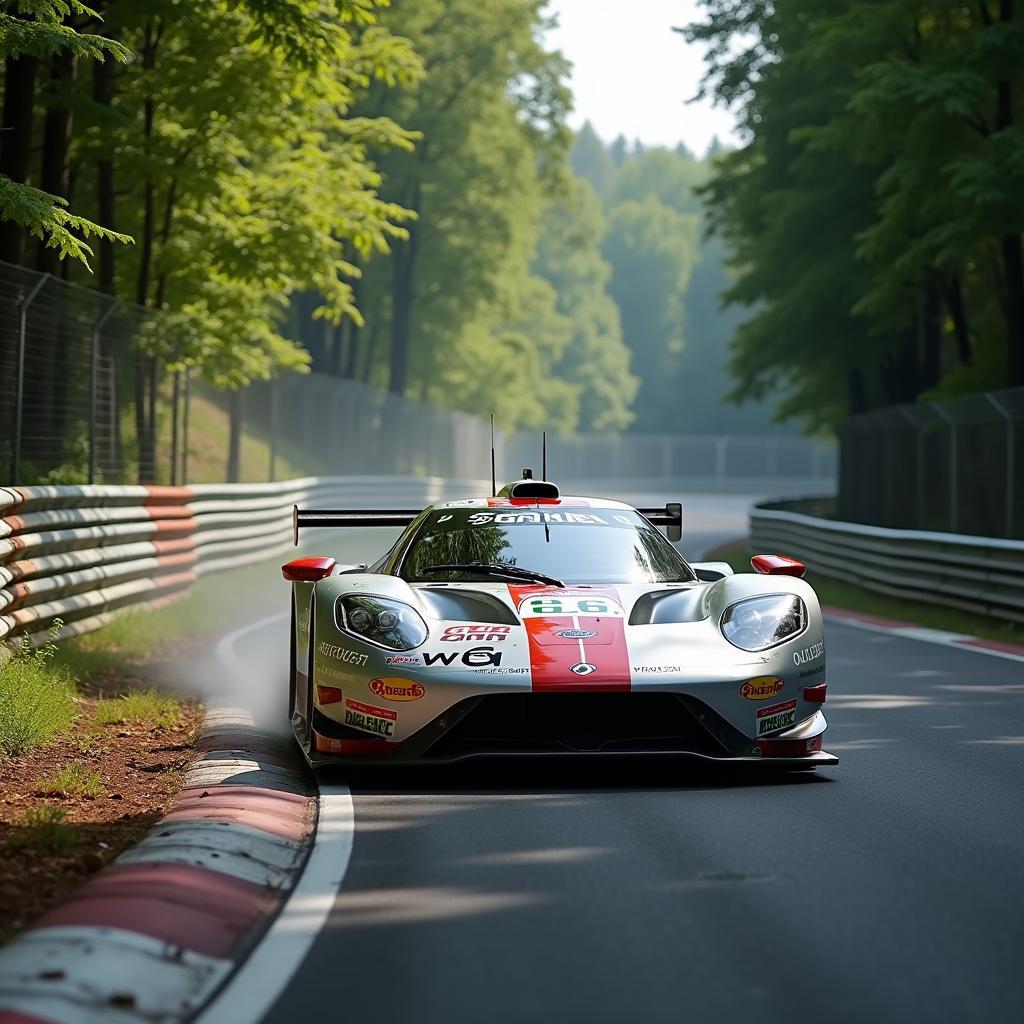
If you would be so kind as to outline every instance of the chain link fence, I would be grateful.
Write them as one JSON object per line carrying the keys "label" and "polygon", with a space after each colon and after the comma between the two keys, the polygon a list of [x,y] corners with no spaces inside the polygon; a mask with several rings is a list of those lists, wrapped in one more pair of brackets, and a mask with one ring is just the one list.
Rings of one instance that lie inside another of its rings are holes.
{"label": "chain link fence", "polygon": [[[490,474],[490,426],[480,417],[398,396],[349,379],[320,374],[291,374],[232,393],[220,392],[148,355],[138,341],[148,319],[161,315],[47,275],[0,262],[0,484],[150,483],[165,484],[272,481],[305,476],[389,474],[487,478]],[[673,483],[694,490],[750,489],[775,494],[835,490],[835,446],[798,437],[627,435],[548,437],[548,472],[558,481]],[[528,466],[541,472],[541,432],[495,435],[498,486]]]}
{"label": "chain link fence", "polygon": [[168,374],[158,361],[145,354],[134,342],[149,311],[122,303],[108,295],[9,264],[0,264],[0,480],[19,483],[176,482],[181,477],[180,442],[181,407],[185,390],[180,376]]}
{"label": "chain link fence", "polygon": [[892,407],[849,418],[839,430],[841,452],[837,519],[886,527],[953,532],[1000,538],[1024,538],[1024,387],[945,400]]}
{"label": "chain link fence", "polygon": [[[679,485],[694,490],[766,490],[774,492],[835,493],[838,454],[834,441],[792,436],[593,434],[581,434],[562,438],[547,436],[548,473],[555,481],[623,481],[656,489],[666,485]],[[505,453],[509,470],[522,466],[531,466],[541,473],[542,433],[525,431],[506,440]]]}

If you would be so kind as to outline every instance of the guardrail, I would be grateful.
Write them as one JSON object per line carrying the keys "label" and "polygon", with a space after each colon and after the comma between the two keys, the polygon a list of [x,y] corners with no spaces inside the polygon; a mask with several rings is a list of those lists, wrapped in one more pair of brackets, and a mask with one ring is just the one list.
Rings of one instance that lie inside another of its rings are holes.
{"label": "guardrail", "polygon": [[814,572],[863,587],[879,593],[953,607],[1006,620],[1024,621],[1024,542],[958,534],[873,527],[823,518],[833,509],[832,499],[813,498],[782,502],[760,503],[751,511],[751,534],[753,545],[760,550],[777,551],[800,559]]}
{"label": "guardrail", "polygon": [[55,619],[63,620],[63,637],[97,629],[123,608],[142,604],[157,605],[180,597],[199,576],[273,557],[291,548],[291,505],[353,507],[426,504],[468,493],[483,493],[487,483],[429,478],[368,476],[300,479],[277,484],[176,487],[83,485],[0,488],[0,639],[45,633]]}

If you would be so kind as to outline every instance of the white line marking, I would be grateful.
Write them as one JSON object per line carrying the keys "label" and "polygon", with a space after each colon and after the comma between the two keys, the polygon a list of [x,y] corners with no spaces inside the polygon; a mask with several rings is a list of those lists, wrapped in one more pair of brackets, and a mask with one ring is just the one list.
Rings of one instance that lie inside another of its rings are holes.
{"label": "white line marking", "polygon": [[[354,836],[354,808],[350,791],[346,786],[320,787],[318,819],[308,858],[295,886],[276,919],[260,943],[196,1020],[196,1024],[221,1024],[225,1021],[258,1021],[268,1012],[304,960],[324,925],[343,881],[351,855]],[[285,612],[250,624],[222,638],[216,649],[217,656],[225,666],[236,671],[246,666],[235,650],[235,643],[248,633],[265,627],[287,616]]]}
{"label": "white line marking", "polygon": [[221,1024],[225,1021],[256,1021],[262,1019],[283,991],[306,956],[324,925],[340,888],[351,856],[354,834],[354,808],[348,786],[333,786],[320,788],[317,830],[306,866],[283,909],[260,944],[197,1019],[195,1024]]}
{"label": "white line marking", "polygon": [[271,624],[289,616],[289,612],[279,612],[240,628],[222,637],[215,648],[215,655],[220,662],[235,671],[244,670],[245,666],[243,661],[235,651],[235,645],[237,641],[248,633],[267,627]]}

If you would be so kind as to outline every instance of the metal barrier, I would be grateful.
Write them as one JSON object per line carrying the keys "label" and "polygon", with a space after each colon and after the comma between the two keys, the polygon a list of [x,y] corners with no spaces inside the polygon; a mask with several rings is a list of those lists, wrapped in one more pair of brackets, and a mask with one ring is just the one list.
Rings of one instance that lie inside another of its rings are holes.
{"label": "metal barrier", "polygon": [[182,595],[200,575],[256,562],[287,551],[292,545],[291,510],[293,504],[369,507],[392,504],[427,504],[468,493],[483,493],[488,484],[478,481],[376,476],[312,478],[273,484],[176,487],[95,485],[0,488],[0,638],[43,634],[58,617],[64,622],[62,636],[82,634],[105,624],[120,609],[141,604],[158,605]]}
{"label": "metal barrier", "polygon": [[999,619],[1024,621],[1024,542],[947,533],[889,529],[821,518],[831,512],[832,500],[817,498],[758,504],[751,512],[751,535],[754,548],[793,556],[804,562],[811,571],[888,595],[958,608]]}

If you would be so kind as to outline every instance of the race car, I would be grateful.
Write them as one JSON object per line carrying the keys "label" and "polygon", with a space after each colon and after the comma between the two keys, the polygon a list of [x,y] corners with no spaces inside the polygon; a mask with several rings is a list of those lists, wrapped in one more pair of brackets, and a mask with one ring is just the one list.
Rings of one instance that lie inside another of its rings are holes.
{"label": "race car", "polygon": [[671,541],[681,539],[682,506],[642,509],[607,499],[562,496],[556,484],[525,475],[490,497],[445,502],[419,510],[294,510],[295,543],[300,527],[406,527],[390,549],[370,565],[340,565],[331,557],[299,558],[282,567],[292,590],[289,714],[296,739],[314,770],[331,764],[452,762],[480,756],[561,755],[676,755],[709,761],[807,770],[839,762],[822,748],[826,692],[824,632],[820,606],[799,562],[779,555],[755,555],[751,573],[734,574],[726,562],[688,563]]}

